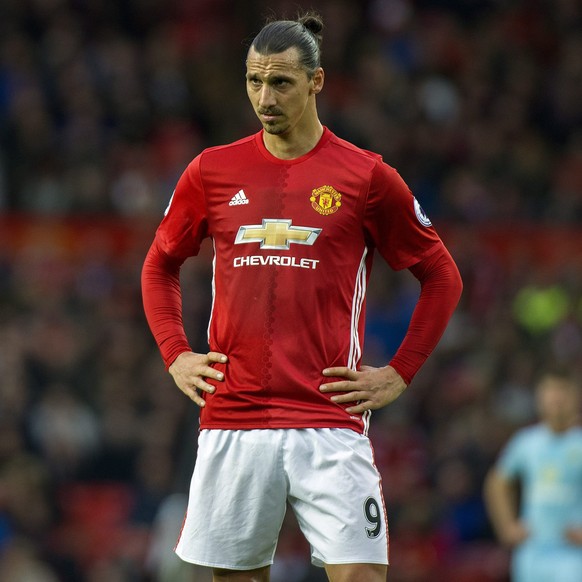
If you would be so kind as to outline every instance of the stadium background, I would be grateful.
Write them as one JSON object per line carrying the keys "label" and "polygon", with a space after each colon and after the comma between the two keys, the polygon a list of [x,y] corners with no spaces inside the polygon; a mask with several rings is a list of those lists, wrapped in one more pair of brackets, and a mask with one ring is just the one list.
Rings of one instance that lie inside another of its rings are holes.
{"label": "stadium background", "polygon": [[[195,454],[196,410],[170,383],[144,321],[138,284],[142,260],[180,172],[200,149],[254,132],[258,127],[243,90],[245,43],[259,28],[268,7],[277,15],[296,13],[296,2],[230,0],[2,0],[0,16],[0,579],[18,582],[203,582],[208,574],[179,564],[172,552]],[[319,101],[321,120],[341,136],[379,153],[404,176],[456,258],[466,284],[461,304],[435,354],[399,402],[374,415],[372,434],[385,486],[391,530],[392,582],[506,582],[508,554],[495,543],[482,503],[482,479],[509,433],[533,420],[532,377],[545,366],[560,362],[582,375],[582,5],[576,0],[313,0],[326,22],[323,62],[328,77]],[[419,290],[407,273],[394,274],[377,262],[368,300],[366,363],[384,364],[400,341]],[[209,301],[210,249],[203,249],[204,260],[188,265],[184,273],[188,330],[196,349],[204,350]],[[273,573],[273,582],[317,582],[322,575],[309,567],[306,548],[291,517],[284,528]]]}

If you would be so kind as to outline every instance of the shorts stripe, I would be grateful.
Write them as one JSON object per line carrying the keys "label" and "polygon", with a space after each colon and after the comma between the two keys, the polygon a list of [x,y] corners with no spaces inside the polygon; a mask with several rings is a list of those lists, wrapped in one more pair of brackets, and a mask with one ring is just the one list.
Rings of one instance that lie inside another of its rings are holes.
{"label": "shorts stripe", "polygon": [[389,529],[387,511],[386,505],[383,492],[382,477],[380,472],[377,468],[375,457],[375,452],[372,444],[370,441],[370,447],[374,466],[378,472],[379,477],[380,481],[380,490],[381,502],[383,510],[384,516],[384,520],[386,531],[386,550],[389,564],[390,549],[389,536]]}
{"label": "shorts stripe", "polygon": [[186,509],[186,511],[183,518],[178,537],[174,546],[173,551],[176,552],[178,546],[182,537],[182,536],[186,522],[188,516],[188,512]]}

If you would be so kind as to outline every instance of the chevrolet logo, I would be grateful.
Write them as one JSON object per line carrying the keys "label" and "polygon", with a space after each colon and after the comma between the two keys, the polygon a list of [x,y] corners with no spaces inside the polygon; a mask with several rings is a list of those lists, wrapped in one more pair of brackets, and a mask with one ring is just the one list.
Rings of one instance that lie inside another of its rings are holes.
{"label": "chevrolet logo", "polygon": [[307,245],[312,245],[321,232],[322,228],[315,228],[296,226],[292,226],[292,220],[288,219],[263,219],[261,225],[248,225],[240,227],[236,236],[235,244],[240,244],[256,242],[260,243],[260,249],[288,250],[291,243]]}

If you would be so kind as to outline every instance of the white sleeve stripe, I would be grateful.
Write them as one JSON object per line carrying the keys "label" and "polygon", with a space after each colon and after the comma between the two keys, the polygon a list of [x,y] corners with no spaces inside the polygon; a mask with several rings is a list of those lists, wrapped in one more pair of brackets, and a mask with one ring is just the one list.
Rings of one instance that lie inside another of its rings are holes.
{"label": "white sleeve stripe", "polygon": [[212,273],[211,290],[212,288],[212,300],[208,325],[207,330],[207,339],[210,344],[210,330],[213,316],[214,312],[216,293],[215,285],[216,265],[216,247],[214,238],[212,238],[213,250]]}
{"label": "white sleeve stripe", "polygon": [[361,347],[358,328],[366,292],[366,266],[365,261],[367,254],[367,248],[365,248],[360,262],[356,279],[352,303],[351,323],[350,344],[350,348],[347,365],[352,369],[356,369],[357,364],[361,357]]}

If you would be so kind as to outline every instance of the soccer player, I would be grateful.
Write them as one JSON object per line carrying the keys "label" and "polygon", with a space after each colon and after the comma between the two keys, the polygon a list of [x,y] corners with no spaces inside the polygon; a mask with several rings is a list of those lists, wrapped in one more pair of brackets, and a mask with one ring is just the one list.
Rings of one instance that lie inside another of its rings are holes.
{"label": "soccer player", "polygon": [[[191,485],[188,512],[175,550],[183,560],[212,567],[215,581],[267,581],[287,501],[312,548],[312,563],[324,567],[331,582],[379,582],[386,579],[388,556],[387,514],[367,432],[371,411],[389,404],[403,392],[441,337],[460,296],[461,282],[457,267],[424,212],[399,175],[377,155],[363,150],[335,136],[317,117],[316,98],[324,87],[324,72],[320,64],[321,18],[309,13],[295,21],[272,21],[253,40],[246,59],[246,89],[263,130],[232,144],[206,149],[189,164],[179,181],[145,261],[142,279],[145,312],[165,363],[179,388],[201,408],[198,453]],[[420,296],[403,343],[388,365],[380,368],[362,367],[365,293],[375,249],[393,269],[409,269],[420,282]],[[180,265],[198,252],[203,238],[212,239],[214,255],[208,353],[193,353],[185,334],[181,317]]]}
{"label": "soccer player", "polygon": [[[488,474],[485,485],[485,497],[493,526],[501,542],[514,549],[511,568],[513,582],[576,582],[582,580],[582,428],[578,425],[580,400],[579,387],[572,378],[560,373],[547,373],[539,380],[536,395],[541,423],[519,430],[509,441],[495,466]],[[518,512],[518,485],[520,485],[521,510]]]}

